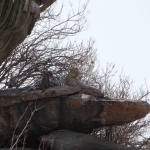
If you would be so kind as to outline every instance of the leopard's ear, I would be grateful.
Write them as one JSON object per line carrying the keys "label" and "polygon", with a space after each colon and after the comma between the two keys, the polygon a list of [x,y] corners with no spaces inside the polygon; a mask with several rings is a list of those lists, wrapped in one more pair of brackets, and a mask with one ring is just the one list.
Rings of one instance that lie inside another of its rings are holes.
{"label": "leopard's ear", "polygon": [[71,76],[74,78],[76,78],[76,74],[72,73]]}
{"label": "leopard's ear", "polygon": [[51,71],[45,70],[41,73],[44,75],[48,75],[49,77],[53,77],[53,73]]}
{"label": "leopard's ear", "polygon": [[53,77],[53,73],[50,71],[48,71],[48,75],[49,77]]}
{"label": "leopard's ear", "polygon": [[74,68],[74,67],[70,69],[70,72],[75,73],[79,72],[79,69],[78,68]]}

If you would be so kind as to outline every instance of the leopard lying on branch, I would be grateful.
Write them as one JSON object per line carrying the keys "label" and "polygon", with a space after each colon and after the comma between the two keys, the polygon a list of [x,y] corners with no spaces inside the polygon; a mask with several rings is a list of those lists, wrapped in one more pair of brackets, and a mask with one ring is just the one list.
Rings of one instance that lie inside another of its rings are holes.
{"label": "leopard lying on branch", "polygon": [[79,72],[78,68],[71,68],[69,72],[68,73],[68,74],[65,79],[65,82],[61,82],[63,81],[53,79],[53,75],[52,72],[48,71],[46,73],[46,71],[44,72],[41,80],[36,82],[34,85],[31,85],[18,89],[24,92],[28,92],[37,90],[41,89],[39,90],[44,90],[50,87],[61,86],[66,86],[64,85],[71,86],[78,86],[82,89],[81,90],[79,93],[90,95],[101,97],[104,97],[104,94],[100,92],[100,90],[90,87],[87,86],[81,83],[79,79],[80,72]]}

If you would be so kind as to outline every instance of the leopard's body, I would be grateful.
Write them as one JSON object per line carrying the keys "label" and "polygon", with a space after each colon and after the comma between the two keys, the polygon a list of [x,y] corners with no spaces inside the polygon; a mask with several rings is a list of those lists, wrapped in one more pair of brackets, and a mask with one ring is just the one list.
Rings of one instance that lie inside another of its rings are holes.
{"label": "leopard's body", "polygon": [[103,96],[103,95],[99,90],[85,85],[81,83],[79,79],[80,73],[78,69],[79,68],[72,68],[68,73],[68,75],[66,77],[65,82],[63,82],[60,80],[56,80],[52,78],[52,74],[50,74],[44,73],[42,79],[39,81],[35,82],[35,84],[31,85],[25,87],[20,89],[20,90],[24,92],[28,92],[38,90],[43,90],[50,87],[61,86],[66,86],[64,85],[73,86],[80,86],[82,90],[83,91],[87,91],[84,93],[89,94],[93,94]]}
{"label": "leopard's body", "polygon": [[80,86],[81,88],[81,92],[79,93],[90,95],[101,97],[104,97],[104,95],[105,94],[101,93],[101,91],[97,89],[86,85],[81,82],[79,78],[80,74],[79,70],[77,69],[79,68],[72,68],[68,74],[66,78],[66,80],[65,84],[71,86]]}
{"label": "leopard's body", "polygon": [[47,88],[57,86],[63,86],[62,82],[58,81],[60,80],[55,80],[53,79],[53,75],[51,71],[44,71],[42,74],[42,78],[34,83],[33,85],[29,85],[19,89],[20,90],[24,92],[28,92],[37,90],[41,89],[39,90],[45,90]]}
{"label": "leopard's body", "polygon": [[66,79],[65,84],[71,86],[75,86],[79,85],[79,77],[80,73],[78,69],[79,68],[74,68],[70,69],[70,70],[67,76],[66,75]]}
{"label": "leopard's body", "polygon": [[28,92],[38,90],[43,90],[50,87],[60,86],[64,86],[65,84],[57,80],[50,80],[49,83],[48,83],[46,88],[44,87],[45,88],[41,88],[41,86],[42,80],[35,82],[35,84],[27,86],[24,87],[19,89],[20,90],[24,92]]}

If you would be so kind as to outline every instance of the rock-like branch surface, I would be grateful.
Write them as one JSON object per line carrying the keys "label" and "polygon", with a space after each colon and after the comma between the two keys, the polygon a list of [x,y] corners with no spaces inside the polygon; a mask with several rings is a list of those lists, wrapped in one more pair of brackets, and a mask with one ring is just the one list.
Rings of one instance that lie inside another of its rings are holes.
{"label": "rock-like branch surface", "polygon": [[[27,93],[20,92],[16,90],[12,91],[0,91],[0,116],[1,120],[0,125],[1,133],[8,124],[12,128],[7,128],[8,135],[10,135],[10,131],[14,130],[17,123],[21,116],[26,112],[23,118],[21,124],[25,124],[27,119],[34,110],[36,105],[36,109],[39,109],[33,116],[31,119],[32,128],[30,129],[31,135],[34,134],[39,136],[45,134],[47,134],[58,129],[67,129],[76,131],[81,132],[85,132],[89,133],[95,128],[112,125],[120,125],[126,123],[131,122],[144,117],[149,113],[150,107],[149,103],[142,101],[124,100],[103,98],[97,97],[90,95],[81,94],[80,87],[72,87],[67,86],[63,87],[57,87],[46,89],[43,93],[41,90],[33,92]],[[17,131],[21,131],[22,125],[17,127]],[[10,120],[9,116],[11,118],[11,122]]]}
{"label": "rock-like branch surface", "polygon": [[79,86],[73,87],[68,86],[60,87],[49,88],[44,91],[40,90],[35,91],[28,93],[22,92],[18,90],[0,90],[0,119],[1,117],[0,126],[0,135],[5,137],[6,139],[10,140],[14,131],[18,136],[23,129],[24,131],[24,126],[28,123],[29,128],[27,127],[29,134],[27,138],[27,143],[33,142],[37,140],[40,136],[50,134],[50,133],[59,129],[64,129],[71,130],[79,132],[87,133],[91,133],[94,127],[96,128],[113,125],[119,125],[134,121],[141,118],[145,117],[149,113],[150,107],[149,103],[142,101],[124,100],[105,98],[89,95],[83,94],[82,90]]}

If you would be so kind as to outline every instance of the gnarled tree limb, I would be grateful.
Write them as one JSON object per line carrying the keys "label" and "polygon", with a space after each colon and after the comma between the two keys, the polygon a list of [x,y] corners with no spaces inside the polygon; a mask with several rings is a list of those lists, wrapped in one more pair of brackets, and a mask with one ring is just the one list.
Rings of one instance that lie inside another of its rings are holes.
{"label": "gnarled tree limb", "polygon": [[[2,63],[11,53],[19,44],[23,42],[26,37],[30,34],[33,28],[35,23],[40,15],[40,12],[42,12],[52,4],[55,0],[43,0],[34,2],[33,0],[25,0],[19,1],[21,0],[14,0],[16,1],[11,1],[8,3],[9,2],[1,1],[0,3],[3,7],[0,8],[0,66]],[[38,6],[40,5],[44,5],[42,7]]]}

